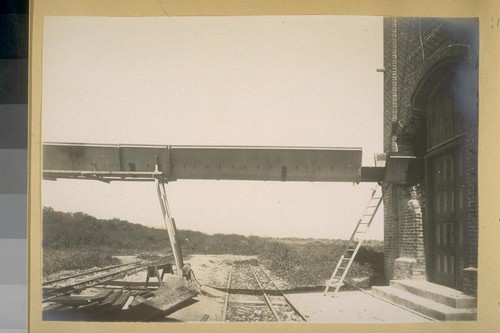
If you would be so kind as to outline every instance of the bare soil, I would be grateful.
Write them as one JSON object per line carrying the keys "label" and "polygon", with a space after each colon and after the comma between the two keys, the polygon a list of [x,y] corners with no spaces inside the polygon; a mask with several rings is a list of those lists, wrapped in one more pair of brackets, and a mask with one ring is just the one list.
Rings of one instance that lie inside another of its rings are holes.
{"label": "bare soil", "polygon": [[[287,296],[294,305],[306,318],[308,322],[339,323],[391,323],[426,322],[430,320],[416,314],[373,297],[369,291],[341,291],[334,297],[330,295],[324,296],[322,292],[287,292]],[[256,256],[216,255],[191,255],[185,259],[185,262],[190,263],[198,281],[203,285],[218,288],[226,288],[230,271],[234,268],[241,267],[246,262],[250,262],[257,259]],[[246,322],[275,321],[264,303],[263,297],[256,295],[237,294],[228,299],[237,303],[236,307],[227,309],[230,321]],[[203,293],[198,296],[200,302],[172,314],[170,318],[182,321],[198,321],[205,313],[210,315],[208,321],[223,321],[222,314],[224,302],[224,297],[220,295],[216,296]],[[260,262],[266,272],[281,290],[285,290],[291,287],[288,283],[276,277],[273,273],[266,269],[264,263]],[[280,314],[283,321],[294,321],[298,320],[297,316],[284,310]]]}
{"label": "bare soil", "polygon": [[[193,255],[185,257],[185,262],[190,264],[199,283],[203,286],[199,295],[194,298],[197,302],[166,317],[164,321],[173,322],[198,322],[202,321],[215,322],[221,322],[226,319],[233,322],[245,322],[276,321],[265,303],[263,296],[256,293],[244,293],[232,294],[228,300],[233,306],[229,307],[225,319],[223,314],[226,295],[225,290],[228,286],[229,272],[232,272],[234,284],[230,288],[254,289],[258,290],[258,285],[254,284],[250,278],[252,274],[251,270],[246,268],[251,264],[256,264],[257,256],[225,255]],[[336,297],[324,296],[322,292],[293,292],[289,289],[295,286],[277,277],[272,272],[265,268],[265,262],[259,262],[269,276],[277,285],[281,289],[286,291],[286,295],[293,304],[305,317],[308,322],[349,323],[359,323],[424,322],[428,320],[418,315],[375,298],[369,292],[353,291],[340,291]],[[296,321],[299,319],[285,307],[281,307],[279,300],[270,295],[271,303],[278,303],[278,311],[282,321]],[[147,271],[142,271],[124,278],[121,280],[145,283]],[[46,278],[52,279],[81,272],[79,271],[64,271]],[[137,260],[135,256],[118,257],[124,264]],[[265,281],[265,287],[272,289],[269,283]],[[158,282],[152,277],[151,282]]]}

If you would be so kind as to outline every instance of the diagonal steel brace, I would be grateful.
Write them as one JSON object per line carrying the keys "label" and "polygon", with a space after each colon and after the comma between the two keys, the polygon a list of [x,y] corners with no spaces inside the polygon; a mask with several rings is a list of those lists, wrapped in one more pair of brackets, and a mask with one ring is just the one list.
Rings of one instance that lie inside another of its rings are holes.
{"label": "diagonal steel brace", "polygon": [[158,162],[155,167],[155,173],[158,175],[155,178],[156,187],[162,213],[174,257],[176,268],[176,275],[182,275],[182,269],[184,265],[181,250],[174,219],[172,218],[169,207],[165,187],[165,182],[161,172],[159,172]]}

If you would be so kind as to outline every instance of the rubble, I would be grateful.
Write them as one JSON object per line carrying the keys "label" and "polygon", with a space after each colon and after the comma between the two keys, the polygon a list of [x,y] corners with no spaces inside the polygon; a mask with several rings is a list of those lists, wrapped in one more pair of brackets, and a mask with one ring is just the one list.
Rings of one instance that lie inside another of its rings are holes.
{"label": "rubble", "polygon": [[168,275],[165,282],[160,285],[157,290],[150,290],[144,287],[133,290],[92,287],[76,292],[69,295],[55,297],[46,300],[43,309],[43,319],[48,320],[74,320],[139,321],[147,321],[160,319],[195,302],[194,297],[199,294],[199,286],[186,280],[182,277],[174,275]]}

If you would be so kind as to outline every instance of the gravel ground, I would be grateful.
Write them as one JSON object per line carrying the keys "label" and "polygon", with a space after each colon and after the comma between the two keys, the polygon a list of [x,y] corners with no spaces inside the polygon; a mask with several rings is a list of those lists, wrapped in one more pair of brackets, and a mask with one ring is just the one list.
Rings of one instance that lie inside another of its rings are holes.
{"label": "gravel ground", "polygon": [[[308,322],[325,323],[395,323],[428,322],[429,320],[419,315],[371,296],[369,292],[353,291],[339,292],[334,298],[330,295],[324,296],[322,292],[302,293],[286,293],[290,300],[306,318]],[[229,272],[236,262],[257,259],[253,256],[217,255],[192,255],[184,261],[190,263],[197,278],[202,285],[208,285],[214,287],[227,287],[227,281]],[[206,297],[202,295],[199,303],[181,310],[171,315],[183,321],[198,321],[202,315],[206,305],[207,313],[212,312],[208,321],[221,321],[220,313],[222,312],[223,298]],[[270,272],[266,270],[269,275],[281,289],[288,289],[286,282],[278,279]],[[252,313],[244,321],[252,321],[263,313]],[[245,301],[240,295],[238,301]],[[221,307],[220,312],[216,311],[217,306]],[[197,313],[190,316],[189,311]]]}
{"label": "gravel ground", "polygon": [[[287,293],[287,297],[306,318],[308,322],[319,323],[396,323],[425,322],[429,320],[414,313],[378,299],[372,296],[368,292],[354,291],[341,291],[334,298],[330,295],[324,296],[322,292],[299,293]],[[257,260],[256,256],[220,255],[190,255],[184,261],[190,264],[198,281],[201,285],[217,288],[226,288],[230,271],[243,265],[247,265],[246,262]],[[203,292],[195,298],[197,302],[168,316],[165,321],[198,322],[202,319],[211,322],[221,322],[225,297],[225,293],[212,290],[206,288],[209,292]],[[265,320],[267,313],[265,308],[260,310],[257,305],[252,309],[252,313],[247,313],[241,309],[235,309],[234,320],[247,322]],[[258,297],[250,295],[237,295],[234,300],[242,303],[254,301],[258,303],[262,301]],[[123,278],[127,281],[145,282],[146,272],[144,271]],[[270,271],[265,270],[282,291],[289,287],[286,282],[277,278]],[[56,276],[52,275],[51,279],[62,276],[77,273],[77,271],[61,272]],[[135,257],[121,257],[123,263],[134,261]],[[151,282],[156,282],[153,277]]]}

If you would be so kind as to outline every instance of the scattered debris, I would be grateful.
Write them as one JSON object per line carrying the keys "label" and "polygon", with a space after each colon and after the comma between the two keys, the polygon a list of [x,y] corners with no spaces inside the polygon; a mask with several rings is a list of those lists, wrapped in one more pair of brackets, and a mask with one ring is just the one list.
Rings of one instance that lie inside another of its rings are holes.
{"label": "scattered debris", "polygon": [[194,302],[193,297],[199,294],[198,286],[188,282],[185,278],[174,275],[168,275],[165,283],[155,291],[144,288],[133,290],[102,288],[95,287],[85,289],[78,293],[75,292],[69,295],[55,297],[48,300],[43,309],[43,318],[47,320],[95,320],[118,321],[147,321],[160,319]]}

